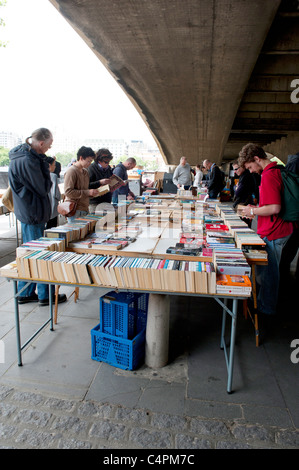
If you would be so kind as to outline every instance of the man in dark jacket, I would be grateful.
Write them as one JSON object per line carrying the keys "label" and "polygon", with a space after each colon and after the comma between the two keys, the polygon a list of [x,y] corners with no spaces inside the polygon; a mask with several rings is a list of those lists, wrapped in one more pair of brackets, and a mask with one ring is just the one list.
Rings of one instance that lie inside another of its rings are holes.
{"label": "man in dark jacket", "polygon": [[[16,217],[21,223],[22,235],[23,243],[36,239],[42,236],[45,228],[45,223],[49,221],[51,214],[51,207],[48,193],[52,185],[49,168],[45,154],[51,147],[53,140],[52,134],[48,129],[40,128],[33,132],[31,136],[26,139],[26,143],[13,148],[9,153],[10,161],[8,176],[13,195],[14,205],[14,210]],[[49,305],[49,286],[46,284],[38,284],[37,290],[38,296],[35,292],[36,284],[32,283],[21,292],[18,298],[18,303],[21,304],[39,301],[40,306]],[[58,302],[62,302],[66,300],[65,294],[60,294]],[[26,284],[26,282],[19,282],[19,292]]]}
{"label": "man in dark jacket", "polygon": [[239,166],[238,162],[234,162],[232,166],[237,178],[239,179],[236,187],[234,191],[233,207],[235,208],[238,204],[245,204],[243,205],[253,204],[253,200],[255,195],[255,183],[252,175],[248,170],[244,168]]}
{"label": "man in dark jacket", "polygon": [[[103,185],[108,184],[109,179],[113,173],[112,169],[109,164],[113,157],[112,153],[108,149],[102,148],[96,153],[96,157],[93,163],[88,167],[88,171],[90,179],[89,186],[90,189],[96,189]],[[90,199],[89,212],[94,213],[98,204],[103,203],[111,203],[112,197],[112,193],[108,192],[102,196],[95,197]]]}
{"label": "man in dark jacket", "polygon": [[127,171],[133,169],[136,165],[136,160],[133,158],[128,158],[124,163],[120,162],[115,168],[112,173],[118,176],[122,179],[122,180],[127,182],[127,184],[123,186],[122,186],[113,192],[112,200],[113,204],[117,204],[118,202],[118,196],[120,195],[127,199],[127,198],[134,199],[135,195],[130,191],[128,183],[128,176]]}
{"label": "man in dark jacket", "polygon": [[208,190],[208,194],[210,199],[216,199],[221,191],[224,187],[223,176],[223,174],[220,169],[216,164],[211,162],[211,161],[206,159],[203,163],[203,167],[208,170],[208,185],[207,183]]}

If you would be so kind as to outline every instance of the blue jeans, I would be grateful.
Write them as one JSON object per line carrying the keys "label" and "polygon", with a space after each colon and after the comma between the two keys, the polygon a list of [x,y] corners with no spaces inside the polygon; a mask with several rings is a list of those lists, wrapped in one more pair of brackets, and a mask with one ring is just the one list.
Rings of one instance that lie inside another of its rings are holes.
{"label": "blue jeans", "polygon": [[209,198],[212,199],[217,199],[218,195],[220,191],[219,191],[212,189],[213,190],[209,191]]}
{"label": "blue jeans", "polygon": [[271,315],[276,314],[276,308],[278,299],[280,276],[280,272],[279,268],[282,250],[290,236],[270,241],[265,237],[263,239],[266,244],[266,249],[268,256],[268,264],[265,266],[256,266],[257,298],[257,307],[260,312]]}
{"label": "blue jeans", "polygon": [[[33,240],[37,239],[43,236],[45,225],[44,223],[40,224],[32,225],[21,223],[21,226],[23,243]],[[49,299],[49,284],[37,284],[37,292],[39,300]],[[36,283],[30,283],[23,291],[18,297],[25,297],[30,296],[35,293]],[[18,284],[18,290],[24,287],[27,283],[26,281],[20,281]],[[52,295],[55,291],[55,286],[52,286]]]}
{"label": "blue jeans", "polygon": [[127,195],[125,194],[118,194],[118,192],[117,190],[112,193],[112,204],[118,204],[120,202],[121,204],[121,202],[126,200]]}

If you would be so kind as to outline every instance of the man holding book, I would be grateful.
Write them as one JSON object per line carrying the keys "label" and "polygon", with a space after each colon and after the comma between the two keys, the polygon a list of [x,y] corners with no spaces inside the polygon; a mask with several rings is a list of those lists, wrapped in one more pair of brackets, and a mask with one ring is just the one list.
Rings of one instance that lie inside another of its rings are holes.
{"label": "man holding book", "polygon": [[[33,132],[31,136],[27,138],[24,144],[19,145],[11,150],[9,154],[10,162],[8,174],[10,184],[13,194],[15,217],[21,222],[22,236],[23,243],[31,241],[43,236],[46,222],[50,219],[51,213],[51,206],[49,196],[52,184],[50,176],[49,165],[46,159],[45,153],[50,149],[53,141],[52,133],[47,128],[39,128]],[[49,288],[48,284],[37,284],[37,294],[35,293],[36,283],[31,283],[18,295],[18,303],[21,304],[38,301],[41,306],[49,305]],[[18,285],[18,291],[24,288],[27,283],[26,281],[20,281]],[[58,300],[59,303],[66,301],[66,294],[60,294]],[[51,290],[54,297],[54,286]]]}
{"label": "man holding book", "polygon": [[113,171],[113,174],[117,176],[122,180],[127,183],[120,187],[113,192],[112,200],[113,204],[117,204],[119,196],[121,196],[126,199],[130,199],[134,200],[135,196],[133,192],[129,189],[128,180],[128,171],[133,169],[136,165],[136,160],[130,156],[124,163],[120,162]]}
{"label": "man holding book", "polygon": [[[238,179],[238,181],[234,189],[233,208],[235,209],[239,204],[246,205],[250,204],[254,206],[255,190],[255,182],[252,174],[248,170],[241,166],[240,167],[237,161],[232,163],[232,166],[235,174]],[[244,218],[244,220],[249,227],[251,226],[252,219]]]}
{"label": "man holding book", "polygon": [[256,266],[258,294],[257,300],[259,313],[265,314],[261,318],[268,321],[271,315],[275,315],[278,298],[280,274],[279,267],[282,251],[283,248],[293,231],[293,226],[292,222],[284,221],[279,214],[281,209],[281,196],[283,189],[283,184],[281,174],[276,162],[271,162],[267,157],[263,149],[255,144],[249,143],[242,148],[239,154],[238,164],[246,168],[252,173],[257,173],[261,175],[261,183],[259,189],[259,207],[249,205],[243,208],[243,216],[252,218],[258,215],[257,232],[266,244],[266,249],[268,256],[268,264],[265,266]]}
{"label": "man holding book", "polygon": [[[112,153],[108,149],[102,148],[97,151],[96,156],[94,162],[88,167],[89,179],[90,177],[89,186],[90,189],[95,189],[101,186],[109,184],[109,179],[113,174],[112,168],[110,166],[110,162],[113,158]],[[111,191],[110,191],[102,195],[98,195],[90,199],[89,204],[89,212],[94,213],[98,204],[105,203],[111,203],[112,197]]]}

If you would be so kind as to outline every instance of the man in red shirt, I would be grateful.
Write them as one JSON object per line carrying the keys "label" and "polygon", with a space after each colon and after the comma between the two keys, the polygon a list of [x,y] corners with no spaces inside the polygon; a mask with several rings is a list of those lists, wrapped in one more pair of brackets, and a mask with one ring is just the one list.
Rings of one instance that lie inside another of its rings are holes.
{"label": "man in red shirt", "polygon": [[281,174],[276,162],[271,162],[267,157],[263,149],[255,144],[249,143],[243,147],[239,154],[238,164],[253,173],[261,174],[261,182],[259,188],[259,206],[246,206],[243,210],[244,216],[253,218],[258,215],[257,228],[257,232],[265,242],[268,255],[268,262],[267,266],[256,266],[258,294],[257,301],[259,313],[264,314],[263,317],[276,314],[276,310],[279,288],[279,265],[283,248],[293,231],[293,223],[284,221],[279,215],[281,208],[281,197],[283,189],[283,184]]}

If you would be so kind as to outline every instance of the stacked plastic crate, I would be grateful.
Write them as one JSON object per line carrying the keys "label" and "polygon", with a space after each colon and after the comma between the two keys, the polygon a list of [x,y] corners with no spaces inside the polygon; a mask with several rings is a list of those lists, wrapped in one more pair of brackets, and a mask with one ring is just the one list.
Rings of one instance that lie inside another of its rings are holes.
{"label": "stacked plastic crate", "polygon": [[145,350],[145,337],[148,303],[148,294],[142,293],[117,293],[113,291],[100,298],[100,322],[96,327],[91,330],[92,359],[105,362],[122,369],[133,370],[142,364],[144,360]]}

